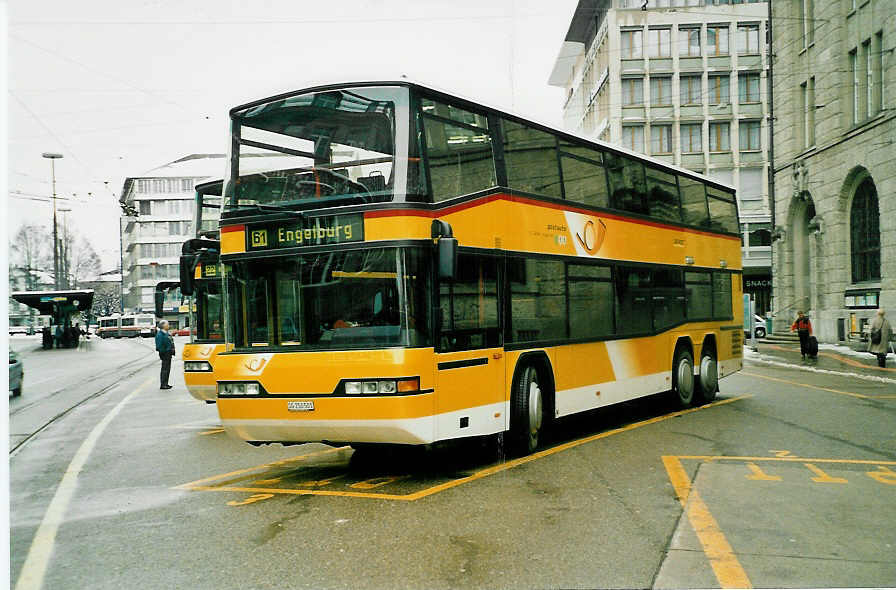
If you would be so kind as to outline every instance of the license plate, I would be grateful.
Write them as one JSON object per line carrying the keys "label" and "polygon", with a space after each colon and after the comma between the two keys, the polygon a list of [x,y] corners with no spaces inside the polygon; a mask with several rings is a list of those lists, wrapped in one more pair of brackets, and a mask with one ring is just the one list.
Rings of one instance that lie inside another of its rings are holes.
{"label": "license plate", "polygon": [[314,409],[314,402],[305,400],[306,401],[288,401],[288,411],[294,412],[313,411]]}

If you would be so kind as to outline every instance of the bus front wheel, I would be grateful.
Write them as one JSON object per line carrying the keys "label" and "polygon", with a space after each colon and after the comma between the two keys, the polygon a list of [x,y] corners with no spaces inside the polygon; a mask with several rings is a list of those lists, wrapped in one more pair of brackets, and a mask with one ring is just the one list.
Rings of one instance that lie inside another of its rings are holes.
{"label": "bus front wheel", "polygon": [[672,391],[675,396],[675,400],[680,407],[686,408],[692,405],[694,398],[695,382],[693,372],[693,358],[690,351],[682,347],[676,351],[672,372],[672,381],[673,386]]}
{"label": "bus front wheel", "polygon": [[544,401],[542,388],[539,379],[538,371],[530,365],[523,368],[514,386],[511,402],[510,452],[515,455],[523,455],[533,453],[537,447],[542,426]]}

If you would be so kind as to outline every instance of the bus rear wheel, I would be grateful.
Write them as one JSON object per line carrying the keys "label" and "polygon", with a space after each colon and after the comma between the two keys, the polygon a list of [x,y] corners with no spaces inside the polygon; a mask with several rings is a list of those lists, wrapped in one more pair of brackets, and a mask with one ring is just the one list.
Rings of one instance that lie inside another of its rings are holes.
{"label": "bus rear wheel", "polygon": [[696,382],[696,398],[699,403],[709,403],[714,400],[718,391],[718,365],[716,359],[714,350],[705,348],[701,353],[701,357],[699,369],[699,377]]}
{"label": "bus rear wheel", "polygon": [[513,388],[511,400],[511,425],[509,435],[509,451],[516,456],[521,456],[534,452],[538,445],[543,419],[544,397],[537,370],[533,366],[529,365],[522,369]]}
{"label": "bus rear wheel", "polygon": [[693,372],[693,358],[691,352],[685,348],[682,347],[677,349],[674,359],[672,370],[672,392],[674,395],[674,399],[678,406],[685,408],[689,407],[694,403],[695,383]]}

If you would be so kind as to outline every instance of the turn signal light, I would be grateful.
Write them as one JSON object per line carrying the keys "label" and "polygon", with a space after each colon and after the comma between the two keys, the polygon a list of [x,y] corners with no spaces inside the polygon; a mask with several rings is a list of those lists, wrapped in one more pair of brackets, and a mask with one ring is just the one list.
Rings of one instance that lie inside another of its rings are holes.
{"label": "turn signal light", "polygon": [[400,393],[404,392],[408,392],[419,391],[420,388],[419,383],[419,378],[416,377],[414,378],[398,380],[397,383],[397,391]]}

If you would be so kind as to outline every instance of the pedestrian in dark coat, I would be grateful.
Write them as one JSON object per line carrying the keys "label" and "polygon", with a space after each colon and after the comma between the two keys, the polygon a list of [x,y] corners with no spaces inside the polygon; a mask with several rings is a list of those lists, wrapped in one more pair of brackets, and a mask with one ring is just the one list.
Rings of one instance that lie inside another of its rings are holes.
{"label": "pedestrian in dark coat", "polygon": [[[879,367],[886,367],[886,359],[890,345],[890,340],[892,336],[892,329],[889,323],[885,318],[885,311],[878,308],[876,317],[872,320],[870,328],[869,351],[877,356]],[[879,332],[879,336],[875,335]]]}
{"label": "pedestrian in dark coat", "polygon": [[173,387],[168,383],[170,374],[171,360],[175,352],[175,348],[172,336],[168,333],[169,324],[166,320],[162,320],[155,337],[156,347],[161,360],[160,383],[160,389],[170,389]]}
{"label": "pedestrian in dark coat", "polygon": [[801,354],[803,359],[809,354],[809,339],[812,334],[812,326],[808,317],[804,315],[804,311],[798,311],[798,317],[792,325],[790,330],[791,332],[796,331],[799,337]]}

